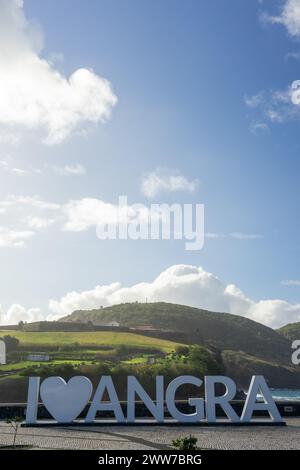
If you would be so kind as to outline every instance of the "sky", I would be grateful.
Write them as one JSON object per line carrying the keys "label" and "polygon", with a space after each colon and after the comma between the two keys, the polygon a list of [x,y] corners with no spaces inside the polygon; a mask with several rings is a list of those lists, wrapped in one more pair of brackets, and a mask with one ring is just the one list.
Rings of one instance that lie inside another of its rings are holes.
{"label": "sky", "polygon": [[[300,106],[292,101],[292,83],[300,78],[300,0],[257,1],[223,0],[88,0],[0,0],[0,324],[58,318],[80,308],[93,308],[126,301],[171,301],[213,310],[239,314],[273,327],[300,320],[300,274],[298,264],[300,252],[299,192]],[[120,195],[127,195],[128,204],[175,203],[205,204],[205,243],[200,251],[187,251],[183,240],[99,240],[96,235],[96,224],[113,216]]]}

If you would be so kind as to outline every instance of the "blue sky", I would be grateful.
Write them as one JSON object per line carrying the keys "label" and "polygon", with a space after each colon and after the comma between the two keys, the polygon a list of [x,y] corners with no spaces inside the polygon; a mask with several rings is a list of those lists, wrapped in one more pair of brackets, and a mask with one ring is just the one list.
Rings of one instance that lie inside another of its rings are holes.
{"label": "blue sky", "polygon": [[[199,180],[193,192],[171,191],[158,195],[155,202],[205,203],[205,231],[216,235],[207,239],[201,252],[187,252],[182,241],[98,241],[94,229],[68,233],[59,229],[56,223],[31,235],[19,246],[7,241],[0,246],[0,303],[5,316],[13,303],[28,309],[37,306],[45,317],[49,312],[49,299],[62,299],[70,291],[80,292],[93,290],[96,285],[108,285],[116,281],[127,287],[140,282],[150,282],[173,264],[199,266],[221,279],[225,286],[233,283],[254,303],[264,299],[280,299],[288,303],[288,310],[278,312],[278,323],[300,319],[300,287],[296,284],[283,286],[282,280],[298,281],[300,277],[297,261],[300,253],[298,208],[299,194],[299,117],[282,98],[276,101],[273,95],[277,90],[283,95],[294,80],[300,78],[299,35],[294,27],[299,19],[295,8],[293,18],[284,13],[298,1],[189,0],[184,2],[177,0],[88,0],[25,0],[22,8],[20,0],[14,0],[16,8],[24,15],[33,45],[31,50],[67,79],[76,69],[85,68],[110,82],[111,91],[119,101],[110,107],[111,116],[103,123],[81,122],[58,142],[44,143],[38,123],[9,125],[9,134],[17,137],[18,142],[0,138],[0,200],[5,201],[9,195],[31,197],[61,206],[72,200],[93,198],[116,205],[119,195],[126,194],[130,203],[150,203],[141,190],[141,179],[160,168],[182,175],[187,181]],[[18,207],[11,215],[3,214],[0,226],[15,231],[29,231],[28,227],[20,229]],[[6,114],[0,114],[0,130],[7,132]],[[4,33],[0,34],[2,47],[13,40]],[[211,307],[209,302],[203,302],[199,291],[198,306]],[[270,109],[276,110],[276,118],[270,118]],[[0,0],[0,7],[5,9],[7,0]],[[41,29],[44,46],[39,48]],[[29,65],[24,62],[24,77]]]}

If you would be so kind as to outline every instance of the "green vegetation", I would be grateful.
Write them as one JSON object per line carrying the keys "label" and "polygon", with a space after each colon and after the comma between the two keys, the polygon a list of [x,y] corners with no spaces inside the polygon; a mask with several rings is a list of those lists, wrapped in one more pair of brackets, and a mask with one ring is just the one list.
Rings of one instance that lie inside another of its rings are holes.
{"label": "green vegetation", "polygon": [[16,374],[12,374],[14,375],[0,377],[0,403],[18,403],[22,402],[25,403],[27,397],[28,379]]}
{"label": "green vegetation", "polygon": [[275,361],[269,361],[252,356],[242,352],[224,350],[221,355],[222,357],[222,361],[226,370],[226,374],[234,378],[239,388],[243,388],[249,384],[249,378],[253,375],[263,375],[267,380],[270,387],[279,388],[299,388],[300,380],[300,371],[291,365],[283,365]]}
{"label": "green vegetation", "polygon": [[[218,313],[170,303],[159,302],[157,303],[127,303],[89,311],[76,311],[62,320],[66,322],[92,322],[96,324],[103,324],[114,320],[119,322],[122,327],[142,327],[146,325],[159,330],[158,335],[180,343],[195,344],[200,344],[223,350],[243,351],[252,356],[285,364],[290,364],[290,343],[287,338],[270,328],[241,316],[224,313]],[[154,337],[157,332],[149,332]]]}
{"label": "green vegetation", "polygon": [[6,348],[6,353],[8,353],[17,349],[19,345],[19,341],[17,338],[13,337],[10,335],[4,335],[2,338],[3,342],[4,341]]}
{"label": "green vegetation", "polygon": [[[59,348],[66,350],[66,347],[71,346],[72,349],[80,348],[89,349],[101,349],[101,346],[115,347],[120,346],[138,347],[142,350],[151,349],[167,353],[173,350],[178,344],[171,341],[149,337],[145,337],[134,333],[105,331],[79,332],[29,332],[13,330],[9,333],[19,341],[19,349],[46,351],[50,351]],[[3,332],[0,329],[0,336]]]}
{"label": "green vegetation", "polygon": [[[24,324],[21,330],[10,330],[9,341],[12,346],[7,356],[8,363],[0,366],[0,402],[26,401],[28,377],[36,375],[43,377],[51,375],[60,375],[67,379],[74,375],[83,374],[92,378],[96,382],[102,373],[125,376],[130,368],[130,373],[136,373],[137,366],[144,366],[148,356],[154,356],[162,361],[166,359],[169,364],[167,357],[175,351],[181,344],[159,338],[145,337],[134,333],[117,331],[104,331],[64,332],[60,331],[40,332],[27,331]],[[42,352],[50,356],[50,361],[29,361],[27,355]],[[8,337],[2,329],[0,335]]]}
{"label": "green vegetation", "polygon": [[241,316],[224,313],[210,312],[205,310],[169,303],[160,302],[156,303],[127,303],[89,311],[77,311],[64,318],[63,322],[91,322],[96,325],[118,321],[121,327],[137,328],[138,333],[148,336],[157,337],[175,341],[181,344],[176,347],[176,352],[182,354],[182,361],[186,363],[186,345],[193,344],[202,345],[218,354],[218,363],[225,369],[226,373],[236,380],[240,388],[246,388],[249,384],[249,378],[253,373],[264,374],[270,385],[276,387],[284,386],[293,387],[298,387],[300,382],[299,370],[291,365],[291,338],[300,337],[295,326],[288,326],[289,334],[284,335],[282,329],[277,331]]}
{"label": "green vegetation", "polygon": [[[0,365],[0,372],[5,372],[22,370],[32,366],[33,364],[37,367],[39,367],[45,365],[45,362],[20,361],[22,362],[10,363],[9,363],[5,365]],[[52,360],[46,363],[49,364],[53,365],[58,364],[73,364],[75,365],[85,363],[92,363],[93,361],[68,360]]]}
{"label": "green vegetation", "polygon": [[150,356],[145,354],[145,355],[134,357],[130,359],[123,361],[125,365],[126,364],[140,364],[147,363],[149,357]]}
{"label": "green vegetation", "polygon": [[[23,402],[26,400],[28,377],[34,376],[38,376],[43,379],[49,376],[60,376],[67,380],[75,375],[84,375],[90,378],[95,386],[98,382],[101,375],[111,375],[113,379],[120,398],[126,400],[126,381],[128,375],[135,375],[147,390],[150,395],[155,396],[155,378],[158,374],[164,376],[166,385],[177,376],[186,374],[199,376],[223,373],[223,369],[218,362],[218,358],[214,353],[203,347],[195,345],[189,347],[184,356],[173,351],[165,356],[159,355],[156,364],[151,365],[143,363],[127,363],[115,361],[87,362],[76,363],[74,362],[63,362],[37,363],[31,362],[28,367],[26,362],[22,364],[27,366],[12,375],[0,377],[0,402],[15,401]],[[196,392],[193,386],[185,386],[179,390],[179,397],[186,398],[188,391]]]}
{"label": "green vegetation", "polygon": [[277,330],[278,332],[287,338],[292,341],[296,340],[300,340],[300,322],[296,322],[296,323],[287,324],[287,325]]}
{"label": "green vegetation", "polygon": [[177,449],[182,451],[187,450],[196,450],[198,449],[197,444],[198,439],[195,437],[191,435],[188,437],[186,437],[174,440],[172,442],[173,447]]}
{"label": "green vegetation", "polygon": [[[160,302],[152,304],[123,304],[91,311],[78,311],[59,322],[39,322],[32,324],[21,324],[14,330],[0,330],[0,337],[6,337],[8,353],[8,364],[0,367],[0,402],[26,401],[28,376],[35,375],[45,377],[51,375],[59,375],[66,379],[74,375],[86,375],[96,384],[100,375],[112,375],[121,398],[124,394],[126,377],[130,374],[135,375],[152,394],[156,375],[163,375],[167,383],[176,376],[189,374],[201,377],[208,374],[224,374],[230,376],[236,381],[239,388],[248,388],[250,378],[253,374],[265,376],[270,386],[296,388],[300,382],[300,373],[291,363],[291,341],[292,335],[300,336],[297,332],[297,324],[288,325],[277,332],[260,324],[239,316],[223,313],[217,313],[179,305]],[[47,353],[51,357],[49,362],[28,362],[28,353]],[[119,321],[120,328],[99,327],[113,321]],[[154,364],[149,364],[148,357],[154,356]]]}

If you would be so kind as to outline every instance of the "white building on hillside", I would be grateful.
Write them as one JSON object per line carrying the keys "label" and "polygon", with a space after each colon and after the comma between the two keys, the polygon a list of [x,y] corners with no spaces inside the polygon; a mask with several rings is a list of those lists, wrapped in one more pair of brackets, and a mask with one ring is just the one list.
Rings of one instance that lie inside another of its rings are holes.
{"label": "white building on hillside", "polygon": [[46,362],[50,360],[50,358],[48,354],[41,353],[37,353],[35,354],[30,354],[27,356],[27,360],[29,361],[40,362]]}

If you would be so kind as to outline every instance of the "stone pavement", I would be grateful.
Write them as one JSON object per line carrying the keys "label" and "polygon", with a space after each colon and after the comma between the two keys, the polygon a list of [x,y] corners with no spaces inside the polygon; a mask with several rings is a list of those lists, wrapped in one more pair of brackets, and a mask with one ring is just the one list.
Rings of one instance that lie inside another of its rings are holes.
{"label": "stone pavement", "polygon": [[[264,426],[256,427],[252,426],[248,427],[219,426],[215,427],[183,426],[121,426],[112,426],[106,425],[94,427],[37,427],[20,428],[18,433],[17,444],[31,445],[36,449],[75,449],[120,450],[133,449],[137,450],[156,449],[169,449],[173,439],[186,436],[192,434],[198,438],[198,446],[202,449],[300,449],[300,418],[287,418],[287,426],[272,427]],[[0,425],[0,446],[11,445],[12,441],[12,431],[9,425],[1,420]]]}

